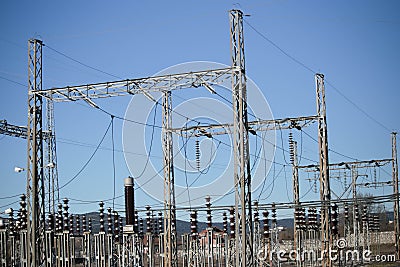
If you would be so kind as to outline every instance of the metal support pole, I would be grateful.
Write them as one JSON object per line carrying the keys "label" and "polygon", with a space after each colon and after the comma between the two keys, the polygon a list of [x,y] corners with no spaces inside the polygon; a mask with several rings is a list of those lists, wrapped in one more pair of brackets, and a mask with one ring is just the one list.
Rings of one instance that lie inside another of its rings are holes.
{"label": "metal support pole", "polygon": [[399,260],[400,258],[399,229],[400,231],[399,214],[399,200],[398,171],[397,150],[397,146],[396,137],[397,133],[393,131],[392,136],[392,171],[394,191],[395,198],[394,205],[394,223],[395,243],[395,247],[396,259]]}
{"label": "metal support pole", "polygon": [[27,207],[28,217],[27,224],[28,262],[28,266],[42,266],[45,262],[44,244],[45,228],[45,206],[44,208],[45,195],[43,165],[43,154],[42,99],[40,95],[31,93],[34,91],[38,91],[42,90],[42,41],[35,39],[30,39],[28,43],[28,111],[27,154],[28,158],[27,167]]}
{"label": "metal support pole", "polygon": [[54,110],[54,102],[50,97],[46,102],[47,124],[47,134],[45,139],[46,145],[46,163],[45,165],[47,169],[46,171],[48,186],[48,210],[49,214],[55,214],[56,210],[56,205],[59,201],[58,178],[58,170],[56,150],[56,137],[55,133]]}
{"label": "metal support pole", "polygon": [[236,241],[235,232],[235,228],[236,230],[235,223],[235,210],[232,206],[229,211],[229,224],[230,226],[229,235],[227,236],[225,245],[227,250],[227,254],[226,265],[227,267],[231,267],[235,266],[236,259],[237,255],[237,250],[235,247],[235,239]]}
{"label": "metal support pole", "polygon": [[[300,199],[299,194],[299,182],[297,156],[297,142],[293,140],[293,136],[291,131],[289,134],[290,159],[292,165],[292,169],[293,191],[293,198],[295,214],[294,225],[294,250],[297,252],[300,247],[300,236],[299,231],[300,227],[298,227],[297,214],[299,210]],[[301,266],[301,261],[297,260],[296,261],[297,266]]]}
{"label": "metal support pole", "polygon": [[[320,198],[322,202],[323,211],[321,214],[321,239],[322,251],[326,251],[331,248],[330,239],[330,202],[331,196],[329,176],[328,145],[326,111],[325,95],[324,78],[324,74],[316,74],[315,77],[316,82],[317,102],[317,116],[319,117],[318,122],[318,132],[319,146],[320,162],[319,166],[320,170]],[[331,261],[328,256],[324,255],[322,259],[322,266],[327,267],[331,266]]]}
{"label": "metal support pole", "polygon": [[208,196],[205,198],[206,202],[207,222],[207,227],[206,232],[207,230],[206,237],[206,247],[207,251],[206,252],[207,262],[207,266],[209,267],[213,267],[214,265],[214,236],[212,224],[211,203],[211,198],[212,197]]}
{"label": "metal support pole", "polygon": [[164,166],[164,257],[165,267],[173,267],[177,266],[177,254],[175,220],[175,198],[174,181],[173,158],[172,132],[168,131],[172,126],[172,113],[171,92],[167,91],[163,93],[163,105],[162,124],[163,146],[163,152],[164,158],[163,162]]}
{"label": "metal support pole", "polygon": [[[254,245],[253,249],[254,249],[253,255],[257,255],[261,247],[261,242],[260,227],[259,214],[258,201],[254,201],[253,203],[254,211],[254,227],[253,225],[254,233]],[[259,265],[260,259],[259,261],[258,257],[255,257],[254,261],[256,266]]]}
{"label": "metal support pole", "polygon": [[359,208],[357,202],[356,182],[358,175],[358,171],[355,165],[351,167],[352,175],[352,187],[353,207],[353,238],[354,250],[358,250],[359,242],[359,237],[358,233],[359,229],[358,221],[359,213]]}
{"label": "metal support pole", "polygon": [[244,42],[243,31],[243,13],[239,10],[230,10],[231,49],[232,65],[234,69],[232,72],[232,87],[233,101],[234,123],[233,131],[234,139],[233,153],[234,157],[234,173],[235,195],[236,227],[235,231],[236,237],[236,241],[235,245],[237,253],[236,260],[236,266],[239,267],[253,266],[253,230],[251,202],[251,183],[250,164],[249,149],[248,128],[247,105],[246,77],[245,70]]}
{"label": "metal support pole", "polygon": [[0,229],[0,266],[7,266],[9,265],[8,260],[8,251],[9,249],[7,245],[8,243],[8,239],[9,237],[6,229]]}

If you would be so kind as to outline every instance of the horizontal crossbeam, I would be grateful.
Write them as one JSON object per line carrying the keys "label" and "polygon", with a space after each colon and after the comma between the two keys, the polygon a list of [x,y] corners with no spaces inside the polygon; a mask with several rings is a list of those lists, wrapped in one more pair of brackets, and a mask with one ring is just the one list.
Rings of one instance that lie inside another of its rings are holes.
{"label": "horizontal crossbeam", "polygon": [[[318,116],[309,116],[305,117],[291,118],[280,119],[264,120],[260,120],[248,122],[249,132],[254,133],[258,131],[265,131],[283,129],[290,129],[294,128],[300,130],[305,127],[313,123],[318,121]],[[169,130],[176,134],[182,135],[182,134],[190,136],[209,136],[209,137],[217,135],[231,134],[233,131],[233,124],[225,123],[227,124],[203,125],[193,126],[181,128],[173,128]]]}
{"label": "horizontal crossbeam", "polygon": [[[27,127],[25,126],[18,126],[10,124],[5,120],[0,120],[0,135],[5,135],[22,138],[25,139],[27,138]],[[50,136],[49,132],[45,131],[44,130],[43,135],[44,139],[48,138]]]}
{"label": "horizontal crossbeam", "polygon": [[166,75],[116,81],[64,87],[58,88],[54,88],[43,90],[30,91],[30,94],[36,94],[52,100],[56,102],[66,102],[70,101],[83,100],[96,107],[96,106],[90,99],[104,98],[127,95],[146,94],[153,92],[163,92],[180,89],[196,87],[202,86],[205,83],[213,85],[221,84],[226,80],[231,80],[232,71],[237,71],[233,68],[229,67],[230,68],[217,69]]}
{"label": "horizontal crossbeam", "polygon": [[[329,164],[330,171],[331,170],[342,170],[346,169],[351,170],[352,165],[353,166],[357,168],[363,168],[380,167],[385,165],[393,161],[393,159],[377,159],[379,160],[358,161],[347,162],[333,163]],[[299,166],[296,168],[303,169],[308,169],[311,171],[318,171],[319,169],[319,165],[306,165],[304,166]]]}

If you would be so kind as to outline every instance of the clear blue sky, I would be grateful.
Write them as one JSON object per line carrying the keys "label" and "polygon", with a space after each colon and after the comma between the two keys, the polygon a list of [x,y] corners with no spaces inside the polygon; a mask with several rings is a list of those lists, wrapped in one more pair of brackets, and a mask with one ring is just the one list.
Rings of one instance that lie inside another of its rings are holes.
{"label": "clear blue sky", "polygon": [[[255,1],[249,2],[227,1],[148,1],[111,3],[107,1],[72,1],[56,3],[52,1],[6,1],[1,4],[0,69],[0,118],[18,125],[25,125],[27,120],[27,89],[19,84],[27,85],[27,42],[29,38],[40,38],[48,46],[88,65],[123,78],[147,77],[175,64],[192,61],[211,61],[230,65],[228,9],[239,8],[249,15],[244,26],[247,74],[263,92],[275,118],[293,117],[316,114],[314,74],[294,61],[264,39],[259,32],[273,42],[288,54],[312,70],[324,73],[327,81],[326,94],[330,149],[359,160],[391,157],[390,132],[400,130],[397,77],[399,72],[400,22],[399,1]],[[73,177],[90,156],[106,130],[110,117],[96,110],[73,103],[55,104],[60,185]],[[81,175],[61,192],[61,196],[84,200],[108,199],[113,196],[111,137],[109,132],[100,150]],[[14,166],[26,167],[26,142],[22,139],[0,136],[0,200],[1,211],[19,198],[1,199],[25,191],[26,173],[13,173]],[[80,65],[44,46],[43,71],[44,88],[115,80],[115,78]],[[284,202],[291,199],[291,170],[287,163],[290,155],[277,148],[275,161],[286,166],[277,177],[273,192],[264,202]],[[125,113],[130,97],[96,101],[103,108],[121,117]],[[123,153],[116,151],[117,196],[122,194],[123,178],[130,175]],[[317,144],[305,135],[295,134],[295,139],[303,142],[302,157],[317,160]],[[122,151],[122,121],[115,120],[115,148]],[[97,209],[97,204],[80,204],[73,200],[72,212],[84,212]],[[138,192],[137,201],[139,206],[155,203],[142,192]],[[277,145],[287,147],[287,132],[276,132]],[[310,185],[305,174],[301,178],[301,192],[306,193]],[[349,160],[331,152],[331,162]],[[304,132],[316,138],[316,127],[311,127]],[[370,192],[374,194],[389,193],[391,188]],[[318,199],[319,194],[311,193],[304,199]],[[234,203],[228,198],[218,204]],[[154,137],[160,145],[159,130]],[[161,156],[159,146],[155,151],[155,156]],[[267,197],[270,190],[266,190],[260,198]],[[277,174],[283,165],[275,165]],[[116,200],[117,205],[124,203],[121,198]],[[180,95],[189,99],[190,93]],[[342,95],[351,100],[357,107],[345,99]],[[386,180],[382,170],[382,180]]]}

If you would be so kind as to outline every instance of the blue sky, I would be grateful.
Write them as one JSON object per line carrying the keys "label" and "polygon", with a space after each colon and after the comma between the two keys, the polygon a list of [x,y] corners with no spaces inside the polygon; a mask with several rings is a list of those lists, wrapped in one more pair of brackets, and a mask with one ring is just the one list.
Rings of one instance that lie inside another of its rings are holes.
{"label": "blue sky", "polygon": [[[315,89],[313,73],[287,56],[262,37],[261,33],[288,54],[312,70],[323,73],[329,83],[326,87],[329,145],[331,149],[349,157],[362,160],[391,157],[390,132],[399,130],[399,96],[396,78],[399,72],[400,21],[398,1],[254,1],[250,2],[226,1],[150,1],[110,3],[106,1],[72,1],[55,3],[51,1],[29,2],[6,1],[1,4],[0,29],[0,84],[2,95],[0,99],[0,118],[18,125],[27,124],[27,89],[19,84],[27,84],[27,42],[29,38],[40,38],[48,46],[88,65],[123,78],[147,77],[176,64],[193,61],[210,61],[230,65],[228,9],[239,8],[246,14],[244,28],[247,75],[258,85],[267,100],[275,118],[315,115]],[[75,175],[93,152],[108,126],[110,118],[98,110],[74,103],[60,103],[55,108],[60,185]],[[72,206],[72,212],[87,212],[97,208],[97,204],[82,204],[79,200],[96,200],[112,198],[113,194],[112,144],[109,132],[102,146],[88,166],[77,179],[60,192],[62,196],[77,199]],[[26,173],[13,173],[14,166],[26,167],[26,145],[25,140],[0,136],[0,206],[4,209],[19,198],[1,199],[25,191]],[[76,63],[44,46],[43,71],[44,88],[115,80],[115,78]],[[263,202],[285,202],[291,199],[291,170],[287,163],[289,155],[278,148],[275,154],[275,174],[284,168],[276,178],[272,194]],[[115,120],[116,195],[122,195],[123,178],[130,175],[122,151],[122,121]],[[114,114],[123,116],[131,99],[125,97],[96,101],[101,107]],[[317,144],[305,134],[294,133],[297,141],[302,143],[301,152],[305,158],[317,160]],[[287,149],[287,132],[276,132],[277,145]],[[138,190],[137,201],[139,206],[156,202]],[[302,174],[301,191],[305,193],[309,189],[308,174]],[[331,152],[331,162],[349,160]],[[316,127],[303,130],[316,139]],[[387,188],[370,192],[374,194],[388,193],[391,189]],[[318,199],[319,194],[311,192],[304,199]],[[155,131],[156,145],[160,144],[159,131]],[[234,203],[228,197],[217,204]],[[154,149],[155,158],[161,155],[160,147]],[[191,98],[192,93],[182,93],[180,97]],[[269,196],[270,191],[265,190],[261,198]],[[117,205],[124,203],[121,198],[116,200]],[[381,179],[387,180],[384,170]],[[267,186],[272,178],[267,176]],[[345,99],[350,99],[356,106]]]}

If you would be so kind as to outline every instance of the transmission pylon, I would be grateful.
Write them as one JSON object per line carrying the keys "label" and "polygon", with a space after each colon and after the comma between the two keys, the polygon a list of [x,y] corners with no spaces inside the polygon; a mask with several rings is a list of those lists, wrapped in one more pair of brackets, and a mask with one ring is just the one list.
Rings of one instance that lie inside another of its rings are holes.
{"label": "transmission pylon", "polygon": [[[321,239],[322,251],[328,251],[330,248],[330,202],[331,196],[329,176],[328,145],[327,131],[326,110],[325,95],[324,78],[324,74],[316,74],[315,77],[316,82],[317,98],[317,116],[319,117],[318,122],[318,134],[319,146],[320,162],[319,166],[320,172],[320,198],[322,203],[321,216]],[[322,266],[331,266],[331,260],[326,255],[322,259]]]}
{"label": "transmission pylon", "polygon": [[28,157],[27,168],[27,232],[28,254],[28,266],[41,266],[45,260],[44,242],[45,222],[45,194],[43,164],[43,135],[42,112],[42,96],[33,92],[42,90],[42,40],[30,39],[28,43],[28,109],[27,152]]}
{"label": "transmission pylon", "polygon": [[163,100],[162,104],[163,112],[162,131],[163,139],[164,171],[164,234],[165,232],[164,241],[164,249],[165,253],[164,258],[165,267],[173,267],[177,266],[177,262],[176,231],[175,227],[176,223],[175,212],[175,196],[174,181],[173,158],[173,154],[172,133],[168,129],[172,128],[172,114],[171,91],[163,92]]}
{"label": "transmission pylon", "polygon": [[234,143],[233,149],[234,161],[235,206],[236,215],[235,218],[236,224],[235,228],[236,242],[236,266],[253,266],[253,229],[251,202],[251,183],[250,164],[249,149],[248,126],[246,81],[244,48],[243,25],[243,13],[239,10],[230,10],[230,20],[231,55],[233,71],[232,72],[232,83],[234,123],[233,135]]}

